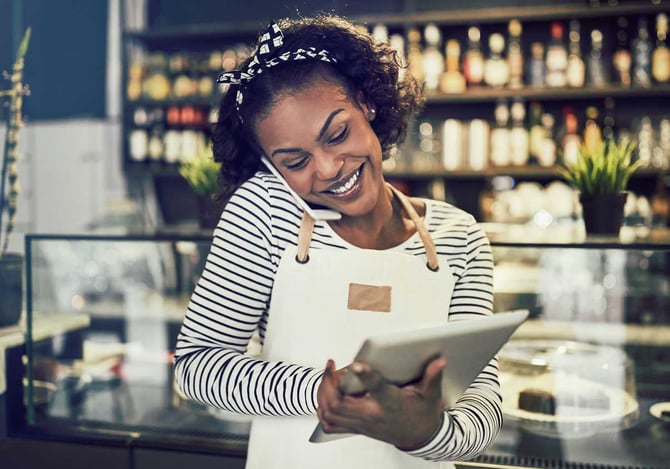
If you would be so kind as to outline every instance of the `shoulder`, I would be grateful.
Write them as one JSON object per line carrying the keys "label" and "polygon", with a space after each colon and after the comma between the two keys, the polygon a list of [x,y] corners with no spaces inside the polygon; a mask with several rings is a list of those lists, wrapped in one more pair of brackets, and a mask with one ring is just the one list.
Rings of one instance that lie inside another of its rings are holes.
{"label": "shoulder", "polygon": [[258,172],[246,181],[235,191],[226,205],[226,210],[230,210],[243,209],[258,214],[264,214],[271,217],[283,214],[291,218],[300,216],[301,210],[289,192],[277,178],[271,174],[262,172]]}
{"label": "shoulder", "polygon": [[451,204],[441,201],[425,199],[426,207],[426,225],[437,245],[450,246],[453,248],[463,248],[467,252],[484,247],[490,250],[488,237],[473,215],[466,211]]}

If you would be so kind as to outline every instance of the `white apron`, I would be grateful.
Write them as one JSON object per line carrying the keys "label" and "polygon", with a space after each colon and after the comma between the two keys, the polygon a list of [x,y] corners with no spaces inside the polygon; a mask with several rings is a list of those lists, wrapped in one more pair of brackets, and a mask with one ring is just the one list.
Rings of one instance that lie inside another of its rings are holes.
{"label": "white apron", "polygon": [[[426,257],[397,252],[360,249],[311,249],[307,255],[314,221],[308,217],[303,217],[297,248],[287,248],[280,262],[272,293],[269,319],[262,354],[264,360],[292,363],[324,369],[328,358],[333,358],[338,369],[350,364],[363,341],[368,335],[429,323],[443,323],[448,320],[448,313],[454,282],[450,267],[437,257],[432,239],[406,197],[395,191],[414,221],[428,253]],[[250,434],[246,469],[319,469],[394,468],[403,469],[426,468],[436,469],[439,465],[405,454],[391,445],[360,435],[324,443],[309,443],[309,438],[318,421],[315,415],[286,417],[254,416]],[[384,298],[357,297],[357,291],[370,292],[369,286],[388,300],[390,290],[390,306]],[[302,259],[308,255],[306,264],[298,262],[298,254]],[[440,266],[435,272],[428,266]],[[391,287],[380,290],[373,287]]]}

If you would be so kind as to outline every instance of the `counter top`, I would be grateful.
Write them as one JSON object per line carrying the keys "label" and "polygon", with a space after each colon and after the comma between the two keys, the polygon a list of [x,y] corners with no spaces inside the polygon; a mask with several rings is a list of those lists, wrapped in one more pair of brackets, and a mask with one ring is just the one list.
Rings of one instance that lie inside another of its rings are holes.
{"label": "counter top", "polygon": [[[87,327],[90,322],[90,316],[82,314],[54,314],[52,315],[41,315],[33,318],[32,337],[33,341],[38,341],[67,332]],[[23,314],[22,319],[18,325],[2,328],[0,328],[0,394],[4,393],[6,389],[5,362],[5,349],[23,344],[25,341],[27,326],[25,319],[25,314]]]}

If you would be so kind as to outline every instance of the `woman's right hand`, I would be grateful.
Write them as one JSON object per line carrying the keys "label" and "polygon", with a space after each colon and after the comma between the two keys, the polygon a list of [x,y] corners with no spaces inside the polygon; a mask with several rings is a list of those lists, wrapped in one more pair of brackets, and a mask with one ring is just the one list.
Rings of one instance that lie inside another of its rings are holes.
{"label": "woman's right hand", "polygon": [[[353,433],[362,434],[394,445],[402,449],[409,450],[417,448],[428,441],[441,424],[443,416],[443,402],[441,396],[441,375],[447,360],[437,357],[428,364],[422,378],[416,383],[399,387],[388,382],[366,362],[356,362],[349,366],[347,371],[337,370],[333,361],[329,360],[320,386],[317,393],[318,405],[317,414],[324,431],[328,433]],[[344,372],[354,373],[365,389],[365,393],[354,396],[343,394],[340,389],[341,377]]]}

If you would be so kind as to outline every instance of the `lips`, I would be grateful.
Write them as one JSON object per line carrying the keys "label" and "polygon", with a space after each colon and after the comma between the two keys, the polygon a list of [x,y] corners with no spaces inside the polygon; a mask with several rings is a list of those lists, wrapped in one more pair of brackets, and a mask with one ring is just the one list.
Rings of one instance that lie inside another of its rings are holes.
{"label": "lips", "polygon": [[362,168],[360,166],[357,170],[348,177],[343,179],[330,187],[325,192],[341,197],[346,196],[353,192],[358,186],[360,179]]}

